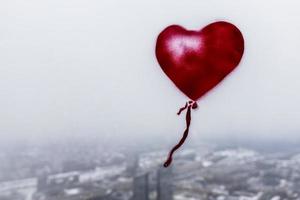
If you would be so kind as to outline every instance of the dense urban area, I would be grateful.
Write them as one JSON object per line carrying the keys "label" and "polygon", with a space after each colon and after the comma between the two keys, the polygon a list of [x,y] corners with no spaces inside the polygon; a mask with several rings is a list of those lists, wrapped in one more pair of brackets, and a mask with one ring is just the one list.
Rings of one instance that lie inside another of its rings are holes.
{"label": "dense urban area", "polygon": [[215,145],[202,145],[186,147],[177,152],[174,162],[170,168],[163,168],[162,165],[168,153],[166,149],[145,149],[141,151],[123,148],[108,148],[104,145],[98,145],[85,142],[70,143],[66,144],[62,142],[43,145],[32,145],[12,148],[8,147],[1,150],[0,155],[0,200],[300,200],[300,154],[295,151],[268,152],[242,147],[227,147],[220,148]]}

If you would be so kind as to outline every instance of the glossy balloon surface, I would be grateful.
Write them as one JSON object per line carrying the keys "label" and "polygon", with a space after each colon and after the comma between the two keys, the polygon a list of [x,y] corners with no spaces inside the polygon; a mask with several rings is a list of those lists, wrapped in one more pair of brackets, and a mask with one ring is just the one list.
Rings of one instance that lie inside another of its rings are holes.
{"label": "glossy balloon surface", "polygon": [[242,34],[238,28],[232,24],[224,21],[220,21],[208,25],[199,31],[195,31],[187,30],[181,26],[175,25],[169,26],[160,33],[157,39],[156,48],[156,57],[162,69],[165,73],[184,94],[192,100],[196,101],[219,83],[231,72],[237,67],[242,57],[244,50],[244,40]]}

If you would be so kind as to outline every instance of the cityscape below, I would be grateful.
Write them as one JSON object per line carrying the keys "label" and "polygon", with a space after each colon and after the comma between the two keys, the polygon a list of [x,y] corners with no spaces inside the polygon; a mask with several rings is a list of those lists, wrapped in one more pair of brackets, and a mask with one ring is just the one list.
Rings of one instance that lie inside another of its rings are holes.
{"label": "cityscape below", "polygon": [[205,143],[196,145],[189,145],[176,152],[173,164],[167,168],[161,167],[167,156],[167,149],[155,148],[145,148],[139,151],[124,146],[120,148],[108,148],[104,145],[97,145],[97,142],[72,141],[67,143],[61,142],[45,144],[27,145],[3,148],[0,153],[0,200],[300,200],[300,152],[296,147],[291,150],[269,151],[243,145],[229,146]]}

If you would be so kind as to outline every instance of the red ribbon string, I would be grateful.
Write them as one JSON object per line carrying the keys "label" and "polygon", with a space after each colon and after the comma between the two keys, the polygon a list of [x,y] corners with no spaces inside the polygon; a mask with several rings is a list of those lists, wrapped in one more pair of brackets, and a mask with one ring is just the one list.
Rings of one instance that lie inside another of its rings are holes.
{"label": "red ribbon string", "polygon": [[179,148],[182,146],[186,139],[188,135],[189,131],[189,129],[191,121],[191,109],[196,109],[198,106],[196,102],[194,101],[188,101],[185,105],[184,107],[180,108],[180,109],[177,114],[178,115],[180,115],[183,110],[187,109],[186,116],[186,128],[181,139],[178,144],[175,145],[169,153],[168,157],[164,164],[164,167],[168,167],[171,164],[172,160],[173,153]]}
{"label": "red ribbon string", "polygon": [[180,108],[177,114],[178,115],[180,115],[182,111],[186,109],[188,105],[188,102],[187,102],[184,107]]}

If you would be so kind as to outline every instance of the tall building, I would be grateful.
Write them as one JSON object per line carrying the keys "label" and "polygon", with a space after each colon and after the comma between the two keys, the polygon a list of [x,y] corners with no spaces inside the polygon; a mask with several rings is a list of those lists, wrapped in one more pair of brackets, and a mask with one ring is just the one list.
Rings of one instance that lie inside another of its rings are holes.
{"label": "tall building", "polygon": [[157,200],[173,200],[173,181],[172,170],[172,166],[165,168],[162,167],[158,169],[157,174]]}
{"label": "tall building", "polygon": [[37,189],[38,191],[42,191],[46,189],[47,189],[47,175],[43,174],[41,175],[39,175],[37,179]]}
{"label": "tall building", "polygon": [[139,165],[139,158],[137,154],[129,154],[128,156],[127,154],[126,169],[126,174],[131,177],[134,177],[137,172]]}
{"label": "tall building", "polygon": [[149,200],[149,191],[148,178],[148,174],[145,174],[141,175],[134,177],[133,184],[133,199],[131,200]]}

